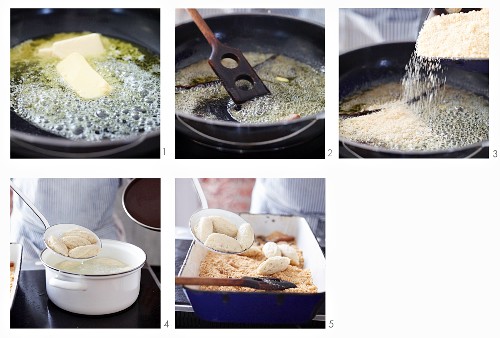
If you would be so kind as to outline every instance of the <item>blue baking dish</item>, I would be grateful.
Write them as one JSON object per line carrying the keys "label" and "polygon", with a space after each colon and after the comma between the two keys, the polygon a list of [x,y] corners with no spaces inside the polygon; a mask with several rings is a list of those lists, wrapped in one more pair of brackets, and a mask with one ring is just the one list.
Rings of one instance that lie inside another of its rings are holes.
{"label": "blue baking dish", "polygon": [[[270,215],[240,214],[244,219],[252,225],[256,235],[266,235],[274,231],[280,231],[289,235],[295,236],[297,246],[303,251],[304,261],[304,268],[309,268],[319,292],[314,294],[306,293],[260,292],[230,292],[204,291],[195,286],[188,286],[183,289],[191,304],[196,315],[202,319],[207,321],[233,323],[264,324],[301,324],[311,321],[325,301],[325,269],[326,261],[324,255],[306,221],[302,217]],[[199,265],[208,250],[201,245],[193,241],[178,276],[194,277],[199,275]]]}

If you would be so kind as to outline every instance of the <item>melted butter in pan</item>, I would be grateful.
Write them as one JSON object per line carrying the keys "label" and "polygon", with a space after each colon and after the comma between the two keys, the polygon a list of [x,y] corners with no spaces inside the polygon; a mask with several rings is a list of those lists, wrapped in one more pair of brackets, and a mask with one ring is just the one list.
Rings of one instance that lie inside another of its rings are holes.
{"label": "melted butter in pan", "polygon": [[240,105],[234,104],[226,91],[211,69],[206,59],[182,69],[176,73],[176,111],[194,115],[203,118],[211,120],[221,120],[228,112],[235,121],[242,123],[265,123],[283,121],[296,114],[302,117],[319,113],[324,111],[325,99],[324,86],[325,82],[324,73],[309,66],[286,56],[257,53],[244,53],[246,57],[270,91],[271,95],[257,98]]}
{"label": "melted butter in pan", "polygon": [[39,57],[38,48],[50,47],[53,42],[89,33],[62,33],[46,38],[26,41],[11,49],[11,108],[16,114],[41,129],[66,138],[75,140],[98,141],[109,139],[122,139],[130,136],[160,130],[160,62],[159,57],[141,48],[122,40],[100,36],[106,51],[104,55],[92,58],[86,58],[88,63],[114,88],[110,94],[97,99],[82,99],[66,84],[56,70],[56,66],[60,59],[53,57]]}

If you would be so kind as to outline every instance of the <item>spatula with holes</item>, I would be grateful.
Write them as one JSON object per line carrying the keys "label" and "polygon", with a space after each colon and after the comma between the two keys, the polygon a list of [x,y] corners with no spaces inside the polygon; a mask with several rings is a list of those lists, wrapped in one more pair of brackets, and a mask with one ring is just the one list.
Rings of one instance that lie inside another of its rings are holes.
{"label": "spatula with holes", "polygon": [[196,9],[186,9],[189,14],[212,48],[212,51],[208,61],[212,69],[220,79],[224,87],[236,104],[240,104],[260,96],[270,94],[269,90],[262,81],[244,56],[240,50],[231,47],[224,44],[219,41]]}

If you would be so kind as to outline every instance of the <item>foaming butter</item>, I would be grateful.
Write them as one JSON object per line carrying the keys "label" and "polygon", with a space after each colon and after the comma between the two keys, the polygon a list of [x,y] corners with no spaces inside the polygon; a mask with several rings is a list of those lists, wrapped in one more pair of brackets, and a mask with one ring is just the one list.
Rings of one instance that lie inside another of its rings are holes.
{"label": "foaming butter", "polygon": [[[38,128],[51,133],[68,139],[89,141],[118,140],[159,130],[160,126],[160,58],[149,51],[126,41],[86,32],[87,33],[61,33],[39,39],[27,40],[11,49],[11,82],[11,111]],[[83,58],[72,56],[72,52],[80,54]],[[101,42],[104,52],[99,48]]]}

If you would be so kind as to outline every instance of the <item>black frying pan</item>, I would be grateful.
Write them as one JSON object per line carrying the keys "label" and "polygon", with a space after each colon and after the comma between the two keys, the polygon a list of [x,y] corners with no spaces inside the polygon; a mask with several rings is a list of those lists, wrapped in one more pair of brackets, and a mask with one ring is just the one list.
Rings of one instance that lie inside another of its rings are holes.
{"label": "black frying pan", "polygon": [[[323,26],[288,17],[272,15],[264,15],[239,14],[207,18],[206,22],[221,42],[241,50],[281,54],[305,63],[317,69],[324,69],[325,59],[325,30]],[[295,145],[310,140],[324,132],[324,112],[293,121],[262,124],[241,124],[232,122],[207,120],[176,111],[176,129],[185,134],[197,142],[221,148],[244,150],[271,149]],[[176,27],[176,34],[175,65],[176,71],[189,65],[204,59],[208,60],[212,50],[194,23],[190,22]]]}
{"label": "black frying pan", "polygon": [[[122,39],[141,46],[158,55],[160,54],[160,9],[11,9],[11,39],[10,43],[12,47],[26,40],[57,33],[66,32],[91,31]],[[69,140],[42,130],[29,123],[11,111],[11,157],[159,157],[160,147],[160,135],[159,131],[131,137],[123,140],[94,142],[76,141]]]}
{"label": "black frying pan", "polygon": [[147,229],[156,231],[160,231],[161,227],[161,178],[135,178],[128,183],[123,192],[122,199],[122,204],[126,213],[133,221]]}
{"label": "black frying pan", "polygon": [[[403,42],[377,45],[356,50],[340,55],[339,62],[339,102],[350,94],[360,89],[366,88],[372,84],[394,81],[398,81],[404,76],[405,68],[415,47],[415,42]],[[433,151],[401,151],[379,148],[356,142],[351,141],[341,137],[339,144],[339,153],[341,157],[399,157],[420,158],[471,157],[488,147],[488,141],[479,142],[465,147],[452,149]],[[449,67],[446,72],[447,84],[470,91],[488,98],[489,90],[489,78],[488,74],[469,72],[459,68]]]}

